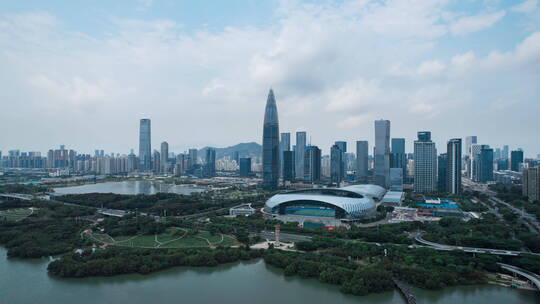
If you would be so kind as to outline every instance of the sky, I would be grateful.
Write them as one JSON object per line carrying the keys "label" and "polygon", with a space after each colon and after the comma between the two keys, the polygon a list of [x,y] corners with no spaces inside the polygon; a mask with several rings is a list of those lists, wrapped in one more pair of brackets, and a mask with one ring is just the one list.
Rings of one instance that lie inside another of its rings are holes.
{"label": "sky", "polygon": [[523,148],[527,157],[535,157],[540,151],[540,0],[501,1],[496,0],[296,1],[258,0],[199,1],[157,0],[127,1],[79,1],[1,0],[0,8],[0,150],[45,151],[63,144],[82,153],[91,153],[96,149],[123,154],[138,148],[139,118],[152,119],[152,147],[158,149],[161,141],[168,141],[172,153],[205,146],[224,147],[243,142],[261,142],[264,111],[268,90],[272,87],[276,96],[281,132],[307,131],[309,140],[327,153],[334,141],[345,140],[352,151],[356,140],[369,140],[371,150],[374,139],[374,119],[391,120],[391,137],[405,137],[408,153],[418,130],[430,130],[440,153],[445,152],[447,139],[477,135],[480,143],[498,147],[508,143],[511,149]]}

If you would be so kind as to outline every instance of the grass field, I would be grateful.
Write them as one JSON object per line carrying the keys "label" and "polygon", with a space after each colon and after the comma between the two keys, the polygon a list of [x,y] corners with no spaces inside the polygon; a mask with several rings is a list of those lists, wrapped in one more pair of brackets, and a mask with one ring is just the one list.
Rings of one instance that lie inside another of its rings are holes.
{"label": "grass field", "polygon": [[0,210],[0,219],[5,220],[3,219],[10,221],[18,221],[23,219],[33,214],[37,210],[30,208],[19,208],[17,209]]}
{"label": "grass field", "polygon": [[95,240],[113,245],[133,247],[167,248],[207,247],[216,246],[231,246],[237,243],[236,239],[232,236],[219,234],[213,235],[206,231],[200,231],[195,235],[187,236],[187,230],[174,227],[176,228],[169,228],[165,233],[156,235],[143,235],[111,237],[106,234],[92,234]]}

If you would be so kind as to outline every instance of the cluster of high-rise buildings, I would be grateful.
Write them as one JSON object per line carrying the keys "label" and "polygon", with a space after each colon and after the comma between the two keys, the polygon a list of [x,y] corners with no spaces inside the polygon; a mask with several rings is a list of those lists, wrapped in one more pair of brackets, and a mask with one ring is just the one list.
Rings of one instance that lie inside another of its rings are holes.
{"label": "cluster of high-rise buildings", "polygon": [[57,169],[64,173],[89,173],[105,175],[139,173],[149,173],[167,175],[209,177],[216,176],[217,171],[234,172],[246,178],[261,174],[264,188],[275,189],[281,184],[330,184],[338,186],[344,183],[372,183],[394,191],[402,191],[405,185],[420,193],[439,192],[460,193],[462,189],[462,176],[481,183],[491,182],[518,183],[523,179],[523,193],[532,198],[538,197],[538,159],[524,159],[523,149],[510,150],[507,144],[498,149],[479,143],[477,136],[466,136],[464,148],[460,137],[447,140],[445,153],[439,153],[429,131],[419,131],[413,143],[413,153],[406,153],[406,142],[404,138],[391,138],[391,121],[382,119],[374,121],[375,140],[371,156],[368,140],[359,140],[355,142],[356,151],[348,151],[346,141],[336,141],[329,148],[329,155],[323,155],[321,149],[310,142],[306,131],[280,133],[277,106],[272,88],[267,96],[263,127],[262,157],[250,155],[242,157],[238,151],[218,157],[214,148],[190,149],[186,152],[177,154],[171,153],[167,142],[162,142],[158,149],[152,150],[151,119],[141,119],[139,129],[139,152],[136,156],[133,151],[127,155],[105,154],[103,150],[95,150],[94,155],[80,154],[63,146],[48,151],[45,157],[39,152],[22,152],[13,149],[3,156],[0,150],[0,168],[36,168]]}
{"label": "cluster of high-rise buildings", "polygon": [[[322,155],[320,148],[307,142],[307,133],[303,131],[296,132],[296,145],[291,145],[291,133],[279,133],[278,114],[274,92],[270,90],[266,105],[263,129],[263,185],[267,188],[274,189],[278,187],[280,178],[284,184],[296,182],[307,183],[321,183],[339,185],[344,182],[351,183],[372,183],[394,191],[402,191],[405,183],[411,185],[415,192],[423,193],[438,192],[460,193],[462,189],[462,176],[464,175],[474,181],[483,183],[493,181],[512,182],[514,177],[528,168],[532,168],[539,165],[538,160],[525,160],[521,148],[511,152],[506,144],[503,148],[494,149],[485,144],[478,144],[476,136],[466,136],[464,148],[461,138],[453,138],[447,141],[445,153],[438,153],[436,145],[432,139],[430,131],[419,131],[413,145],[413,153],[405,153],[405,138],[390,138],[391,124],[389,120],[378,120],[374,121],[375,139],[373,155],[369,155],[369,143],[365,140],[356,141],[356,153],[347,153],[347,141],[337,141],[331,146],[329,155]],[[503,180],[509,176],[513,177],[509,180]]]}

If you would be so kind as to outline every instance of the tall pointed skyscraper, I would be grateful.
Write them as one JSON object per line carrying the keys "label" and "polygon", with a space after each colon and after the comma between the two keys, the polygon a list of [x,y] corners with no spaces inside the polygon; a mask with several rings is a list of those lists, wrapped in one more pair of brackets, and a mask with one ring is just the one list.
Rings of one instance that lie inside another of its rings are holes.
{"label": "tall pointed skyscraper", "polygon": [[139,167],[141,171],[147,171],[152,170],[152,166],[151,143],[151,123],[150,119],[140,119],[139,146],[139,153],[140,165]]}
{"label": "tall pointed skyscraper", "polygon": [[279,126],[277,109],[274,94],[272,89],[270,89],[267,100],[265,111],[263,130],[263,188],[268,189],[276,189],[278,185],[279,175],[279,153],[280,149],[279,144]]}

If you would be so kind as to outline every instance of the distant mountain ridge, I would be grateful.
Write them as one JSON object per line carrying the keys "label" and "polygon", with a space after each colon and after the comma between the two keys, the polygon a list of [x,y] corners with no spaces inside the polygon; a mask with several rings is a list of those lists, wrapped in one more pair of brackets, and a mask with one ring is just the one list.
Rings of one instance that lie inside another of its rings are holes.
{"label": "distant mountain ridge", "polygon": [[239,152],[240,157],[261,157],[262,153],[262,145],[255,142],[250,142],[248,143],[240,143],[233,146],[223,148],[209,147],[205,147],[199,150],[198,151],[198,156],[204,159],[207,149],[212,148],[216,150],[216,159],[224,158],[223,157],[228,155],[231,159],[235,151]]}

